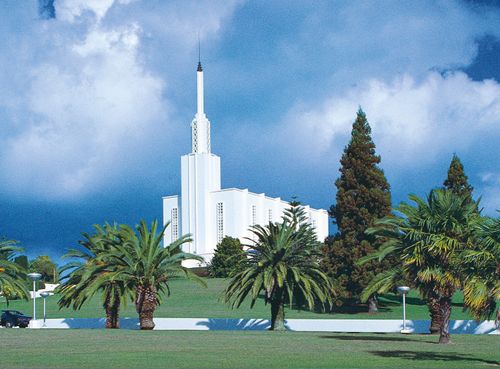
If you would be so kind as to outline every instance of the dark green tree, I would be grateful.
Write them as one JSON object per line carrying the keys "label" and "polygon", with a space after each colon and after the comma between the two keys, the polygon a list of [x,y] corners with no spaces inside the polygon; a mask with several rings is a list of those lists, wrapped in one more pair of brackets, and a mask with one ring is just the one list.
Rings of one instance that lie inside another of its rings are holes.
{"label": "dark green tree", "polygon": [[[449,190],[439,189],[430,192],[425,200],[413,195],[408,196],[414,204],[401,203],[395,210],[395,214],[376,221],[375,226],[366,231],[386,241],[375,253],[361,259],[360,263],[372,259],[383,259],[391,255],[399,261],[397,265],[378,274],[372,281],[363,295],[370,291],[386,292],[400,275],[412,287],[417,289],[428,304],[432,319],[437,326],[440,336],[439,343],[449,343],[449,327],[452,305],[452,297],[456,290],[462,286],[471,295],[466,300],[466,304],[476,316],[491,314],[494,308],[493,304],[497,283],[493,274],[499,260],[489,251],[497,247],[490,231],[477,233],[478,229],[477,224],[481,221],[476,202],[471,202],[467,195],[458,195]],[[437,307],[439,311],[439,322],[434,319],[433,311]],[[483,268],[486,273],[477,273]]]}
{"label": "dark green tree", "polygon": [[[378,166],[382,158],[375,153],[375,146],[371,137],[371,130],[365,114],[360,108],[357,113],[357,118],[353,124],[350,142],[345,148],[341,161],[340,176],[335,183],[337,188],[336,203],[330,207],[330,214],[338,228],[338,232],[335,236],[327,238],[323,253],[322,266],[332,279],[338,297],[337,304],[358,299],[360,294],[376,274],[390,266],[393,260],[375,261],[361,265],[356,264],[357,260],[374,251],[380,246],[381,241],[365,233],[366,229],[372,226],[375,220],[387,216],[391,211],[391,202],[390,187],[383,172]],[[377,302],[375,294],[368,299],[369,312],[377,312]]]}
{"label": "dark green tree", "polygon": [[0,239],[0,292],[6,300],[8,306],[9,299],[23,298],[28,300],[29,294],[24,282],[26,278],[26,270],[14,262],[17,253],[23,251],[21,248],[14,246],[16,245],[16,241],[4,239]]}
{"label": "dark green tree", "polygon": [[229,277],[242,270],[246,258],[246,254],[242,247],[239,239],[226,236],[222,240],[217,246],[213,257],[209,266],[209,272],[212,277],[220,277],[224,278]]}
{"label": "dark green tree", "polygon": [[186,253],[182,251],[183,244],[192,240],[185,234],[166,247],[160,247],[164,233],[170,222],[161,227],[158,226],[158,222],[154,220],[149,228],[145,221],[141,220],[135,229],[121,224],[118,242],[112,242],[108,253],[96,257],[96,262],[106,264],[111,268],[106,276],[107,280],[123,283],[127,291],[134,296],[136,311],[139,315],[140,330],[152,330],[155,326],[153,319],[155,310],[164,297],[170,296],[170,282],[175,279],[184,276],[206,287],[206,283],[187,268],[182,266],[182,261],[191,259],[197,261],[203,260],[200,256]]}
{"label": "dark green tree", "polygon": [[70,249],[62,258],[71,260],[60,269],[62,283],[58,290],[60,298],[58,303],[60,308],[65,307],[71,307],[77,311],[96,294],[100,293],[102,297],[102,303],[106,316],[105,328],[120,328],[119,314],[121,306],[125,305],[130,294],[123,282],[111,279],[111,272],[116,270],[115,266],[108,262],[106,258],[112,247],[124,241],[119,237],[120,227],[116,223],[112,225],[107,222],[104,226],[94,225],[95,234],[83,233],[84,239],[79,242],[81,247],[77,249]]}
{"label": "dark green tree", "polygon": [[473,188],[468,182],[468,177],[465,175],[464,168],[458,156],[454,154],[451,161],[448,171],[447,178],[444,182],[444,187],[459,195],[466,195],[472,199],[472,194]]}
{"label": "dark green tree", "polygon": [[41,280],[46,283],[57,283],[59,278],[57,270],[57,265],[53,262],[49,256],[45,255],[40,255],[42,256],[37,256],[34,260],[30,262],[30,268],[29,266],[30,271],[40,273],[42,276]]}
{"label": "dark green tree", "polygon": [[299,206],[293,206],[286,210],[281,222],[269,222],[267,226],[254,225],[250,229],[254,236],[251,244],[246,246],[251,250],[242,270],[233,276],[224,292],[223,300],[234,308],[238,308],[247,298],[251,300],[250,307],[254,306],[257,300],[263,295],[265,303],[271,306],[271,325],[270,330],[286,330],[285,323],[285,304],[291,304],[295,301],[301,301],[307,305],[309,309],[313,309],[317,303],[327,305],[331,303],[331,295],[332,287],[328,276],[320,269],[319,260],[321,245],[318,241],[314,230],[308,222],[303,208]]}
{"label": "dark green tree", "polygon": [[27,270],[29,269],[29,265],[28,258],[26,255],[21,255],[14,258],[14,262],[20,266],[24,269]]}

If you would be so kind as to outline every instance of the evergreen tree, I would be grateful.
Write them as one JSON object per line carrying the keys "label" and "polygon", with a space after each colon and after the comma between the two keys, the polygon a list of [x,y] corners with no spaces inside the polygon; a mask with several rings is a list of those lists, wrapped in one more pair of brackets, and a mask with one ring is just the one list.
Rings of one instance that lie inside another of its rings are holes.
{"label": "evergreen tree", "polygon": [[[355,264],[358,259],[377,249],[382,242],[367,234],[365,230],[373,225],[374,220],[390,215],[391,207],[390,187],[382,170],[377,166],[381,159],[375,152],[375,145],[371,138],[371,130],[365,114],[360,108],[357,113],[357,118],[353,124],[350,142],[345,148],[341,161],[340,176],[335,183],[337,188],[336,203],[330,207],[330,214],[338,228],[337,235],[327,238],[323,254],[323,267],[332,279],[337,293],[340,298],[337,303],[341,304],[347,300],[358,298],[361,292],[376,274],[388,267],[392,260],[388,260],[381,263],[374,261],[361,266]],[[372,296],[368,301],[370,312],[377,312],[376,296]]]}
{"label": "evergreen tree", "polygon": [[473,188],[468,182],[468,178],[464,172],[464,168],[458,156],[454,154],[451,161],[448,171],[447,178],[444,182],[444,187],[459,195],[465,195],[472,199],[472,194]]}
{"label": "evergreen tree", "polygon": [[242,247],[239,239],[227,236],[222,239],[222,240],[217,246],[213,257],[209,266],[209,272],[212,277],[220,277],[224,278],[229,277],[242,270],[243,265],[246,258],[246,254]]}
{"label": "evergreen tree", "polygon": [[57,265],[51,260],[49,256],[45,255],[41,255],[36,257],[35,259],[31,261],[29,268],[31,272],[37,272],[42,275],[41,280],[42,282],[51,283],[57,283],[59,278],[57,270]]}

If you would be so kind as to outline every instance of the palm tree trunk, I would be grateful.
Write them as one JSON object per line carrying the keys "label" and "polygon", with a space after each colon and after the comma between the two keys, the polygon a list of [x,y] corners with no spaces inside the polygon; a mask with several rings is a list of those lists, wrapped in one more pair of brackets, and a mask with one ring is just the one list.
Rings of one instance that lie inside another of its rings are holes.
{"label": "palm tree trunk", "polygon": [[273,300],[271,303],[271,325],[270,330],[277,331],[285,331],[286,329],[284,321],[285,316],[284,309],[284,305],[281,301]]}
{"label": "palm tree trunk", "polygon": [[443,323],[443,317],[441,313],[441,311],[438,300],[433,298],[428,300],[428,308],[431,320],[430,326],[430,330],[429,328],[431,334],[436,334],[441,331],[440,330],[441,327]]}
{"label": "palm tree trunk", "polygon": [[368,302],[368,312],[369,314],[373,314],[378,313],[378,301],[376,295],[373,295],[369,297]]}
{"label": "palm tree trunk", "polygon": [[141,285],[137,287],[135,305],[136,303],[136,310],[139,315],[140,329],[143,330],[150,330],[154,329],[155,325],[153,320],[154,312],[156,308],[157,302],[156,295],[156,291],[153,287],[149,286],[143,286]]}
{"label": "palm tree trunk", "polygon": [[106,306],[105,311],[106,309],[106,323],[105,327],[111,329],[119,329],[119,307],[120,305],[119,300],[113,304]]}
{"label": "palm tree trunk", "polygon": [[500,330],[500,307],[498,307],[496,311],[496,315],[495,324],[496,328]]}
{"label": "palm tree trunk", "polygon": [[106,290],[105,300],[103,304],[106,314],[106,319],[105,328],[111,329],[115,329],[119,328],[119,317],[120,299],[119,292],[113,288]]}
{"label": "palm tree trunk", "polygon": [[443,320],[443,322],[440,328],[440,332],[439,343],[442,344],[446,344],[450,343],[449,325],[451,313],[451,297],[444,297],[439,300],[440,310]]}

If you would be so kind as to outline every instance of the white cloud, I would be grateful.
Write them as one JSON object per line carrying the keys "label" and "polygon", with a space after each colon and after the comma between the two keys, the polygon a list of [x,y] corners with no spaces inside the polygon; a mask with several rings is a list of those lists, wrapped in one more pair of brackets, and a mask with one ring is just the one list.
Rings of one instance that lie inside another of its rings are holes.
{"label": "white cloud", "polygon": [[[9,62],[0,71],[0,83],[5,87],[0,94],[0,112],[4,129],[0,133],[0,180],[2,193],[26,198],[57,199],[76,198],[98,192],[107,187],[115,187],[133,180],[147,182],[157,181],[158,170],[153,164],[159,156],[168,154],[179,134],[172,129],[177,123],[172,114],[169,81],[176,72],[175,67],[162,64],[162,69],[150,63],[150,55],[144,53],[143,44],[157,24],[155,20],[158,10],[145,7],[128,12],[127,7],[141,6],[140,1],[120,0],[61,0],[56,2],[56,19],[47,22],[24,18],[24,32],[6,33],[0,46]],[[234,8],[234,3],[217,13],[222,8],[223,2],[204,13],[200,9],[193,18],[187,10],[196,3],[185,3],[175,6],[168,3],[160,3],[159,7],[170,8],[171,12],[159,12],[170,17],[177,15],[176,24],[162,25],[164,32],[153,37],[170,43],[170,47],[161,50],[162,59],[177,56],[176,44],[195,50],[196,31],[185,37],[182,33],[188,25],[206,18],[210,35],[216,35],[222,21]],[[115,18],[108,22],[112,7]],[[18,47],[9,47],[14,42]]]}
{"label": "white cloud", "polygon": [[56,14],[57,18],[64,21],[73,22],[79,17],[86,12],[92,12],[98,21],[99,21],[105,16],[107,12],[114,4],[115,0],[59,0],[55,2]]}
{"label": "white cloud", "polygon": [[430,71],[422,82],[417,82],[409,75],[398,77],[389,82],[377,79],[371,79],[338,95],[332,96],[313,106],[304,106],[299,104],[292,109],[286,120],[285,129],[293,133],[296,145],[302,148],[301,153],[309,160],[321,160],[325,153],[332,151],[338,156],[346,143],[358,106],[363,108],[370,123],[378,152],[382,154],[385,163],[395,168],[408,165],[425,166],[432,162],[440,153],[465,150],[472,145],[479,145],[483,135],[500,134],[500,84],[492,80],[472,81],[462,72],[451,73],[444,75]]}
{"label": "white cloud", "polygon": [[30,88],[25,97],[27,106],[34,120],[31,124],[26,124],[21,132],[8,138],[3,146],[3,154],[0,160],[0,167],[10,190],[16,192],[32,193],[44,197],[66,197],[94,191],[96,187],[104,185],[127,169],[127,162],[134,161],[126,154],[134,152],[141,157],[141,147],[161,129],[160,123],[167,117],[166,102],[162,101],[163,83],[161,79],[151,75],[142,68],[137,56],[138,36],[139,28],[134,25],[107,32],[96,28],[91,30],[82,44],[67,45],[67,53],[71,55],[71,66],[65,66],[64,60],[54,63],[46,63],[34,68],[30,77]]}

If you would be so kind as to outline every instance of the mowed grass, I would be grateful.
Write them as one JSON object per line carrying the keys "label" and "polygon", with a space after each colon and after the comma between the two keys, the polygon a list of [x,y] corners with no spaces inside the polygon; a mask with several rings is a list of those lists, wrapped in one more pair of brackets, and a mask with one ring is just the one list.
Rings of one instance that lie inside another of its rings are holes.
{"label": "mowed grass", "polygon": [[500,337],[492,335],[452,335],[453,344],[448,345],[437,345],[437,336],[389,334],[336,334],[303,332],[197,331],[72,330],[46,330],[0,329],[0,368],[333,368],[491,368],[499,366],[500,354],[498,350]]}
{"label": "mowed grass", "polygon": [[[186,280],[171,280],[171,296],[163,298],[163,303],[156,309],[155,316],[177,318],[189,317],[194,318],[245,318],[270,319],[270,307],[265,305],[261,298],[251,310],[249,301],[245,302],[239,309],[232,309],[220,301],[220,297],[227,283],[224,279],[206,279],[207,288]],[[286,318],[314,319],[402,319],[402,309],[401,296],[390,294],[380,297],[380,312],[376,314],[368,314],[366,306],[349,307],[337,309],[334,313],[323,313],[287,308],[286,313]],[[55,295],[47,298],[47,318],[91,318],[104,317],[104,312],[100,295],[97,295],[77,311],[70,309],[59,309],[57,303],[59,297]],[[429,319],[427,307],[418,297],[415,291],[411,291],[407,299],[407,319]],[[9,308],[19,310],[28,314],[32,314],[32,301],[11,301],[8,308],[4,301],[0,300],[0,309]],[[452,314],[452,319],[472,319],[467,313],[463,311],[462,296],[458,292],[455,296]],[[120,310],[120,317],[137,317],[134,304],[130,302]],[[43,303],[41,297],[37,302],[37,317],[41,318]]]}

